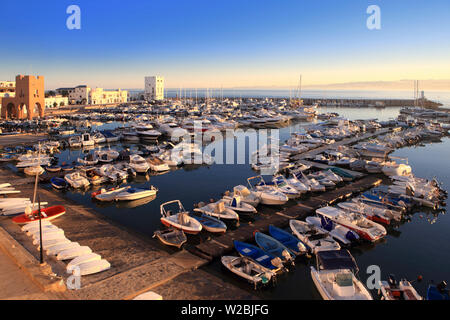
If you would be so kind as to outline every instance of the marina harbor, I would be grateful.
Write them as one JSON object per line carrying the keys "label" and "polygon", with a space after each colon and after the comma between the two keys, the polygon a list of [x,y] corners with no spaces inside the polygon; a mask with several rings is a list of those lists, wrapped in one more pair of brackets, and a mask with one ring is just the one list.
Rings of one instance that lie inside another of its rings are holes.
{"label": "marina harbor", "polygon": [[[404,148],[448,143],[448,127],[444,113],[431,118],[426,110],[398,107],[390,111],[386,119],[350,119],[339,116],[340,107],[330,112],[328,107],[294,105],[288,100],[253,99],[209,99],[192,108],[193,101],[185,101],[186,105],[135,104],[86,113],[71,113],[38,120],[2,123],[3,132],[21,131],[21,135],[7,134],[0,137],[2,145],[1,217],[0,224],[4,232],[38,265],[40,259],[39,206],[42,213],[43,258],[48,267],[46,272],[38,268],[29,274],[47,291],[56,292],[66,299],[129,299],[147,297],[170,299],[186,299],[180,292],[191,291],[190,299],[252,299],[278,297],[280,290],[289,291],[290,278],[309,277],[299,296],[308,299],[394,299],[389,290],[397,279],[384,269],[381,275],[391,277],[377,287],[367,288],[358,265],[368,248],[383,247],[394,241],[407,222],[427,212],[438,225],[446,209],[446,190],[438,179],[416,175],[413,165],[401,153]],[[415,299],[430,298],[443,289],[440,283],[416,283],[413,278],[401,278],[404,293]],[[324,273],[332,273],[355,286],[353,293],[340,292]],[[344,267],[326,269],[328,259],[341,259]],[[238,164],[240,144],[244,141],[244,163]],[[404,270],[404,277],[419,276],[419,271]],[[73,275],[81,274],[77,289],[73,290]],[[250,145],[254,137],[257,146]]]}

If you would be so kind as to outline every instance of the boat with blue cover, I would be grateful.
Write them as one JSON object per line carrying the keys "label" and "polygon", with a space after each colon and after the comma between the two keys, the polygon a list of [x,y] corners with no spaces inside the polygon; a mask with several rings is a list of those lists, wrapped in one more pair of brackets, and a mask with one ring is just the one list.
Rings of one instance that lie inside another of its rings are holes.
{"label": "boat with blue cover", "polygon": [[65,180],[65,179],[57,177],[52,177],[50,180],[51,185],[55,188],[58,189],[64,189],[68,187],[68,183]]}
{"label": "boat with blue cover", "polygon": [[260,248],[253,245],[235,240],[234,243],[235,248],[241,256],[249,257],[254,261],[262,266],[271,270],[275,271],[282,270],[283,266],[281,259],[270,253],[266,252]]}
{"label": "boat with blue cover", "polygon": [[289,262],[293,263],[294,258],[294,254],[285,246],[277,240],[267,235],[260,232],[255,232],[255,240],[259,247],[266,252],[270,253],[279,258],[284,262]]}
{"label": "boat with blue cover", "polygon": [[193,218],[200,222],[200,223],[205,230],[209,232],[216,233],[225,233],[227,229],[227,228],[226,224],[222,221],[209,215],[201,214],[200,216],[194,215],[192,215]]}
{"label": "boat with blue cover", "polygon": [[303,242],[298,239],[291,234],[283,230],[272,225],[270,225],[269,228],[269,232],[272,237],[277,240],[285,246],[292,252],[296,255],[300,255],[304,254],[308,252],[308,249]]}
{"label": "boat with blue cover", "polygon": [[427,291],[427,300],[450,300],[450,290],[446,288],[447,286],[447,282],[443,281],[437,285],[430,284]]}

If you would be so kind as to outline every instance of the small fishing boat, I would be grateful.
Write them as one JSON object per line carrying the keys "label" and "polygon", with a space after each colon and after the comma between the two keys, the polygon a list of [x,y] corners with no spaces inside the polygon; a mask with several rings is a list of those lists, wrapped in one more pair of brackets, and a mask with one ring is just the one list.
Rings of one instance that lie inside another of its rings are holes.
{"label": "small fishing boat", "polygon": [[264,179],[260,176],[256,176],[247,179],[250,191],[251,191],[259,197],[262,204],[269,205],[282,205],[286,203],[289,199],[287,196],[272,186],[262,185],[255,187],[252,185],[251,181],[255,179],[260,179],[260,183]]}
{"label": "small fishing boat", "polygon": [[98,163],[98,159],[95,154],[90,153],[83,157],[77,159],[77,162],[83,165],[87,165],[90,166],[94,165]]}
{"label": "small fishing boat", "polygon": [[64,162],[61,166],[61,169],[64,171],[70,171],[74,169],[74,167],[73,166],[69,164],[64,164]]}
{"label": "small fishing boat", "polygon": [[362,215],[358,213],[352,212],[346,212],[336,208],[330,207],[324,207],[316,210],[316,213],[323,216],[356,232],[364,239],[373,242],[379,240],[384,237],[387,233],[386,229],[381,225],[370,220],[369,220]]}
{"label": "small fishing boat", "polygon": [[308,224],[315,227],[319,230],[327,233],[331,236],[336,240],[345,245],[352,244],[350,243],[354,242],[359,239],[359,235],[355,232],[350,229],[343,226],[335,223],[331,220],[326,218],[323,216],[318,217],[311,216],[304,219]]}
{"label": "small fishing boat", "polygon": [[99,162],[105,163],[109,163],[114,161],[115,160],[119,157],[119,152],[115,150],[113,150],[109,149],[111,150],[106,150],[96,151],[95,154]]}
{"label": "small fishing boat", "polygon": [[[173,227],[180,230],[190,234],[198,234],[202,229],[202,225],[197,220],[190,216],[189,217],[189,212],[185,210],[182,204],[179,200],[173,200],[168,202],[161,204],[160,208],[161,218],[161,222],[168,227]],[[171,210],[165,209],[170,205],[176,203],[178,206],[178,213],[173,214]]]}
{"label": "small fishing boat", "polygon": [[237,252],[242,256],[247,257],[251,259],[256,263],[274,272],[281,271],[284,267],[281,259],[270,253],[266,252],[260,248],[253,245],[235,240],[234,245]]}
{"label": "small fishing boat", "polygon": [[255,240],[259,247],[266,252],[270,253],[280,258],[284,262],[294,264],[294,254],[285,246],[280,242],[272,237],[267,235],[260,232],[255,232]]}
{"label": "small fishing boat", "polygon": [[57,165],[50,165],[52,166],[47,166],[46,169],[48,172],[57,172],[61,171],[61,166]]}
{"label": "small fishing boat", "polygon": [[81,136],[81,142],[83,147],[90,146],[94,146],[95,142],[94,140],[89,133],[83,133]]}
{"label": "small fishing boat", "polygon": [[390,274],[388,280],[389,281],[379,281],[379,287],[380,287],[379,291],[382,297],[381,300],[423,300],[423,298],[419,295],[410,282],[404,279],[399,281],[396,280],[394,275]]}
{"label": "small fishing boat", "polygon": [[75,173],[70,173],[65,175],[64,178],[69,184],[72,187],[76,189],[81,188],[85,188],[89,186],[90,184],[89,180],[85,177],[79,172],[73,172]]}
{"label": "small fishing boat", "polygon": [[266,285],[274,278],[276,274],[270,269],[264,267],[245,256],[241,257],[229,256],[223,256],[221,259],[222,264],[229,270],[240,277],[254,284],[255,289],[260,285]]}
{"label": "small fishing boat", "polygon": [[232,198],[228,197],[224,197],[222,201],[224,202],[226,208],[230,209],[234,211],[239,214],[246,214],[248,215],[256,213],[257,211],[255,207],[249,204],[242,201],[241,200],[240,196],[235,196]]}
{"label": "small fishing boat", "polygon": [[208,215],[203,214],[199,216],[195,215],[192,215],[193,218],[200,222],[203,228],[204,229],[209,232],[214,233],[225,233],[227,229],[227,228],[226,224],[222,221],[218,219]]}
{"label": "small fishing boat", "polygon": [[82,144],[81,136],[73,136],[68,139],[69,146],[72,148],[79,148],[83,145]]}
{"label": "small fishing boat", "polygon": [[312,279],[318,291],[324,300],[374,300],[363,284],[355,275],[359,271],[353,256],[346,250],[336,250],[334,251],[321,251],[316,254],[317,267],[311,266],[311,273]]}
{"label": "small fishing boat", "polygon": [[445,281],[441,281],[438,285],[430,284],[427,290],[427,300],[450,300],[450,291],[447,287],[447,283]]}
{"label": "small fishing boat", "polygon": [[68,187],[68,184],[65,179],[57,177],[52,177],[50,180],[51,186],[57,189],[64,189]]}
{"label": "small fishing boat", "polygon": [[99,168],[97,170],[99,174],[106,177],[113,182],[118,182],[126,180],[128,178],[128,174],[125,172],[116,168],[116,167],[111,164],[106,164],[104,165],[103,165]]}
{"label": "small fishing boat", "polygon": [[198,212],[208,215],[221,219],[232,220],[239,220],[239,216],[236,212],[231,209],[225,207],[225,203],[223,201],[219,201],[214,203],[210,203],[206,205],[204,203],[200,202],[197,209],[196,207],[193,211]]}
{"label": "small fishing boat", "polygon": [[310,248],[311,252],[315,254],[320,251],[333,250],[339,250],[340,246],[328,233],[324,232],[305,222],[292,219],[289,223],[291,229],[294,234],[305,244]]}
{"label": "small fishing boat", "polygon": [[174,246],[180,249],[182,245],[187,242],[187,238],[185,234],[182,230],[172,229],[164,229],[166,230],[161,230],[155,231],[154,236],[152,237],[157,237],[162,243],[170,246]]}
{"label": "small fishing boat", "polygon": [[233,195],[235,196],[239,196],[242,203],[243,202],[252,205],[253,207],[257,207],[261,200],[258,194],[258,193],[250,191],[248,188],[242,185],[238,185],[233,188]]}
{"label": "small fishing boat", "polygon": [[[41,220],[44,221],[49,221],[59,217],[64,214],[66,212],[64,207],[59,205],[58,206],[54,206],[43,209],[41,209]],[[17,224],[26,224],[35,221],[39,221],[39,213],[37,209],[29,214],[24,214],[13,218],[12,221]]]}
{"label": "small fishing boat", "polygon": [[92,139],[93,139],[95,144],[99,144],[107,142],[106,141],[106,137],[102,134],[103,133],[97,132],[93,134]]}
{"label": "small fishing boat", "polygon": [[269,225],[269,233],[273,238],[277,240],[285,246],[292,252],[296,255],[300,255],[304,254],[308,252],[308,249],[303,242],[298,239],[291,234],[283,230],[272,225]]}
{"label": "small fishing boat", "polygon": [[31,167],[27,167],[24,169],[24,173],[27,175],[33,176],[40,175],[45,172],[45,169],[40,166],[29,166]]}
{"label": "small fishing boat", "polygon": [[108,143],[112,142],[116,142],[120,140],[120,137],[117,135],[116,135],[110,131],[102,131],[102,133]]}
{"label": "small fishing boat", "polygon": [[155,196],[158,191],[158,189],[151,185],[149,189],[137,188],[128,188],[117,193],[115,193],[115,200],[118,201],[129,201],[136,200],[148,197]]}

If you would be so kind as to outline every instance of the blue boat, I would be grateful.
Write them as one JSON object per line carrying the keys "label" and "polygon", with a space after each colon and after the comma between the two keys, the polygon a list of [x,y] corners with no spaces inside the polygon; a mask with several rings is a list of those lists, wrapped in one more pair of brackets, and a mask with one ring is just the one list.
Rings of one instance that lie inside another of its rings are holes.
{"label": "blue boat", "polygon": [[67,188],[68,185],[66,181],[62,178],[56,177],[52,177],[50,180],[52,186],[57,189],[63,189]]}
{"label": "blue boat", "polygon": [[307,253],[308,249],[306,245],[301,241],[297,238],[288,232],[285,231],[270,224],[269,228],[269,232],[272,237],[277,240],[285,246],[292,252],[297,255],[299,255]]}
{"label": "blue boat", "polygon": [[275,270],[282,267],[281,262],[277,263],[277,257],[270,253],[266,252],[259,248],[253,245],[235,240],[234,243],[235,248],[241,256],[245,256],[251,258],[262,266],[271,270]]}
{"label": "blue boat", "polygon": [[444,281],[436,285],[430,284],[427,291],[427,300],[450,300],[449,289],[446,289],[447,283]]}
{"label": "blue boat", "polygon": [[214,217],[207,215],[203,214],[199,216],[195,215],[191,215],[193,218],[200,222],[204,229],[208,231],[208,232],[217,233],[225,233],[227,229],[227,228],[226,224],[222,221]]}
{"label": "blue boat", "polygon": [[293,253],[285,246],[277,240],[265,234],[256,231],[255,236],[255,240],[259,247],[266,252],[270,253],[279,258],[283,261],[293,261]]}
{"label": "blue boat", "polygon": [[57,165],[54,165],[46,167],[46,170],[49,172],[59,172],[61,169],[61,167]]}

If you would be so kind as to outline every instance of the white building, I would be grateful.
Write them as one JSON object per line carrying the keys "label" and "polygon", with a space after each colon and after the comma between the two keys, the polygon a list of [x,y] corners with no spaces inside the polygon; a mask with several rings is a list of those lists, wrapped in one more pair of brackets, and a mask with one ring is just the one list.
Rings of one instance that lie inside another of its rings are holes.
{"label": "white building", "polygon": [[103,90],[103,88],[90,89],[88,103],[94,105],[103,104],[107,104],[124,103],[128,101],[128,91],[119,89],[117,91]]}
{"label": "white building", "polygon": [[55,95],[57,96],[50,96],[45,98],[45,107],[48,108],[54,108],[62,106],[67,106],[69,103],[69,99],[68,97],[64,97],[60,95]]}
{"label": "white building", "polygon": [[145,89],[144,96],[146,100],[163,100],[164,98],[164,79],[163,77],[155,76],[148,76],[150,77],[145,77]]}
{"label": "white building", "polygon": [[91,90],[90,88],[85,85],[81,85],[69,90],[69,102],[72,104],[87,104],[89,100],[89,94]]}

